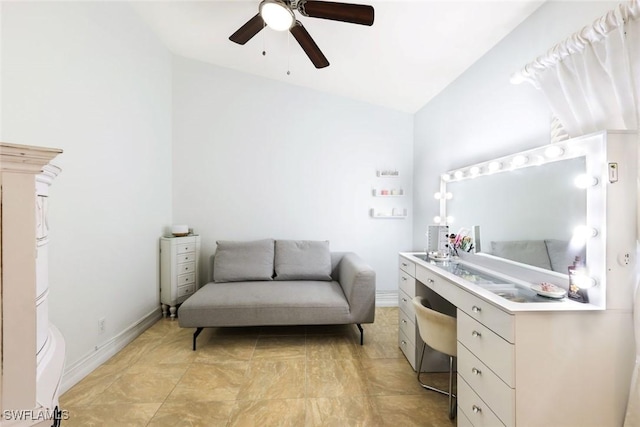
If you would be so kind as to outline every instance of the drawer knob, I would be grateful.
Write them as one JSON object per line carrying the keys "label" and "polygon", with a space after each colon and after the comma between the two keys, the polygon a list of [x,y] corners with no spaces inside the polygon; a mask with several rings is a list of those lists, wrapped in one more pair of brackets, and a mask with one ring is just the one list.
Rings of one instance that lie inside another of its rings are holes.
{"label": "drawer knob", "polygon": [[402,275],[402,280],[405,281],[407,281],[407,278],[403,276]]}
{"label": "drawer knob", "polygon": [[472,373],[476,375],[481,375],[482,372],[478,369],[474,367],[473,369],[472,367]]}
{"label": "drawer knob", "polygon": [[472,308],[472,312],[476,313],[480,313],[481,312],[481,308],[477,306],[474,305]]}
{"label": "drawer knob", "polygon": [[403,263],[401,264],[405,267],[409,266],[407,265],[409,264]]}
{"label": "drawer knob", "polygon": [[433,284],[434,282],[434,280],[432,279],[427,279],[427,281],[428,283]]}
{"label": "drawer knob", "polygon": [[406,346],[407,342],[403,340],[402,342],[401,340],[401,344],[404,346]]}
{"label": "drawer knob", "polygon": [[482,412],[481,408],[476,405],[473,405],[472,407],[472,411],[475,413],[480,413]]}
{"label": "drawer knob", "polygon": [[481,333],[477,331],[474,330],[472,333],[473,338],[474,337],[479,338],[481,337]]}
{"label": "drawer knob", "polygon": [[405,302],[407,302],[409,301],[405,298],[403,298],[401,299]]}
{"label": "drawer knob", "polygon": [[402,319],[402,323],[406,324],[408,322],[406,320]]}

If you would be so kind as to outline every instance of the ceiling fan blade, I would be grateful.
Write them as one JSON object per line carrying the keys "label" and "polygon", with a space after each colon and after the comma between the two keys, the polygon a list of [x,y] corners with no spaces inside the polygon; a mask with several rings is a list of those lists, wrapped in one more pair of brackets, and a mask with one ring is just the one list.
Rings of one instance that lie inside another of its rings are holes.
{"label": "ceiling fan blade", "polygon": [[371,26],[374,21],[374,9],[371,5],[366,5],[342,3],[310,0],[302,1],[298,4],[298,10],[305,16],[339,21],[358,24]]}
{"label": "ceiling fan blade", "polygon": [[249,41],[253,37],[264,28],[265,24],[263,18],[258,13],[241,27],[233,34],[228,38],[234,42],[243,45]]}
{"label": "ceiling fan blade", "polygon": [[295,25],[290,30],[291,33],[300,45],[316,68],[323,68],[329,66],[329,62],[310,35],[300,22],[296,21]]}

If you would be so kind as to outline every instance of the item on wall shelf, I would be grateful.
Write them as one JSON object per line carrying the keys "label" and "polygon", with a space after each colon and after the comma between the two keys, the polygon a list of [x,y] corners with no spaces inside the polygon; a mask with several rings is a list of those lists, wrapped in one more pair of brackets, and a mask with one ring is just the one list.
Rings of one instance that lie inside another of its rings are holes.
{"label": "item on wall shelf", "polygon": [[583,303],[588,303],[589,301],[588,295],[583,282],[587,276],[585,263],[580,256],[576,256],[572,265],[568,267],[569,283],[569,287],[568,298]]}
{"label": "item on wall shelf", "polygon": [[386,169],[384,170],[377,170],[376,172],[376,176],[379,177],[398,177],[400,172],[396,169]]}
{"label": "item on wall shelf", "polygon": [[407,214],[407,208],[394,208],[390,211],[384,211],[373,208],[370,211],[370,215],[372,218],[385,219],[402,219],[406,218]]}
{"label": "item on wall shelf", "polygon": [[397,189],[398,188],[394,188],[392,189],[373,189],[373,196],[376,197],[394,197],[403,196],[405,191],[401,188]]}

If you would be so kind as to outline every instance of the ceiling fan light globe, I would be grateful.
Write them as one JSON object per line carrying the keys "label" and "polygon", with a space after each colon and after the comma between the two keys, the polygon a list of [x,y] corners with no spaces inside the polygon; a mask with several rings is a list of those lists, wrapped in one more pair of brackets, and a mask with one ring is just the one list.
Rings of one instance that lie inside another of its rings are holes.
{"label": "ceiling fan light globe", "polygon": [[276,0],[264,0],[259,7],[260,14],[267,26],[276,31],[287,31],[295,24],[295,18],[293,13],[283,2]]}

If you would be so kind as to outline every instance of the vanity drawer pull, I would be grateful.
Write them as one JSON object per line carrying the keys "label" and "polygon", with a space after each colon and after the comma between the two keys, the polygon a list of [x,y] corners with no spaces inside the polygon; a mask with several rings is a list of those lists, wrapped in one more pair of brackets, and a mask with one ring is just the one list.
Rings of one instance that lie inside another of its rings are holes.
{"label": "vanity drawer pull", "polygon": [[482,409],[476,405],[473,405],[472,407],[472,411],[475,413],[481,413],[482,411]]}
{"label": "vanity drawer pull", "polygon": [[472,367],[472,373],[476,375],[481,375],[482,373],[483,372],[478,369],[474,367],[473,369]]}
{"label": "vanity drawer pull", "polygon": [[409,301],[405,298],[402,298],[403,303],[404,302],[408,302]]}
{"label": "vanity drawer pull", "polygon": [[474,330],[472,333],[472,336],[477,338],[481,338],[481,336],[482,336],[480,332]]}
{"label": "vanity drawer pull", "polygon": [[472,306],[472,312],[476,313],[480,313],[481,312],[481,308],[477,306],[473,305],[475,306]]}
{"label": "vanity drawer pull", "polygon": [[404,319],[402,319],[402,323],[405,324],[407,324],[407,321]]}
{"label": "vanity drawer pull", "polygon": [[405,346],[407,345],[407,342],[404,340],[402,340],[401,343],[404,347]]}
{"label": "vanity drawer pull", "polygon": [[403,262],[402,265],[402,266],[407,267],[408,267],[408,264],[407,264]]}
{"label": "vanity drawer pull", "polygon": [[407,278],[403,276],[400,278],[404,281],[407,281]]}
{"label": "vanity drawer pull", "polygon": [[427,281],[428,283],[433,284],[434,282],[434,280],[432,279],[427,279]]}

